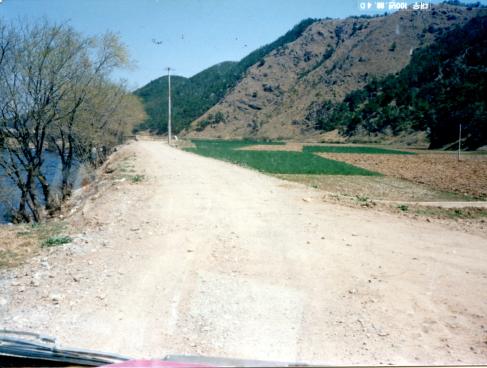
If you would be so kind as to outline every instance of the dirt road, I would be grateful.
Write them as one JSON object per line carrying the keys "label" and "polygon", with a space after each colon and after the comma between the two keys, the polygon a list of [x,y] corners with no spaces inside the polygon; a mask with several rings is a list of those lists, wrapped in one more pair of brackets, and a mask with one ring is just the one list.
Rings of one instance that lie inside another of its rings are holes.
{"label": "dirt road", "polygon": [[118,155],[134,155],[133,166],[147,179],[140,183],[118,182],[88,203],[83,210],[84,217],[91,225],[78,231],[72,244],[36,258],[21,268],[0,274],[0,326],[40,331],[59,337],[62,344],[138,356],[158,357],[168,354],[199,354],[225,357],[337,364],[408,364],[487,363],[487,239],[450,230],[437,224],[429,224],[385,214],[323,203],[321,192],[226,163],[177,150],[155,141],[139,141],[124,147]]}

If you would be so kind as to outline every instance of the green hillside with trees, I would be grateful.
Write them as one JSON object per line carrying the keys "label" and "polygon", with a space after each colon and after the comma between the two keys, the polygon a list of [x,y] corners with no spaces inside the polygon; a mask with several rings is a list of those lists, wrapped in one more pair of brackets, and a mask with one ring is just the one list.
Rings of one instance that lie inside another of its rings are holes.
{"label": "green hillside with trees", "polygon": [[428,47],[416,50],[413,54],[410,64],[400,72],[382,79],[373,81],[361,89],[348,94],[342,103],[336,104],[325,102],[320,109],[316,123],[317,129],[328,131],[338,128],[342,134],[349,136],[360,134],[380,134],[397,135],[405,132],[426,131],[430,141],[430,148],[446,147],[458,141],[459,124],[462,124],[464,138],[462,144],[469,149],[474,149],[487,144],[487,56],[487,16],[472,19],[463,27],[458,27],[445,34],[439,34],[437,41]]}
{"label": "green hillside with trees", "polygon": [[[275,41],[254,51],[238,62],[224,62],[211,67],[189,78],[175,76],[171,77],[173,108],[172,116],[173,126],[173,131],[177,133],[185,128],[194,120],[200,116],[224,97],[227,91],[236,85],[245,74],[248,68],[257,63],[266,55],[282,46],[296,40],[316,19],[305,19]],[[164,133],[167,129],[167,75],[150,82],[133,93],[142,99],[148,118],[138,129],[148,129],[157,133]]]}

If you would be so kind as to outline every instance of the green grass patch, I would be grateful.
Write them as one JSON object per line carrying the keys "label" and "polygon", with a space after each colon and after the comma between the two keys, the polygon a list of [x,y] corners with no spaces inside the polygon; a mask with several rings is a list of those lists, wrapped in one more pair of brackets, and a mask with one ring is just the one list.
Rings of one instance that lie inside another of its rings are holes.
{"label": "green grass patch", "polygon": [[134,175],[130,177],[131,182],[134,183],[139,183],[145,180],[145,176],[143,175]]}
{"label": "green grass patch", "polygon": [[[312,153],[302,152],[276,151],[246,151],[237,149],[247,145],[262,144],[270,144],[266,142],[242,141],[222,141],[194,140],[195,148],[187,148],[186,151],[193,152],[208,157],[216,158],[243,166],[252,168],[263,172],[275,174],[311,174],[334,175],[363,175],[372,176],[380,174],[342,162],[328,159],[317,156]],[[271,144],[283,144],[280,142],[271,142]]]}
{"label": "green grass patch", "polygon": [[303,146],[303,152],[312,153],[318,152],[333,153],[342,153],[365,154],[389,154],[406,155],[415,154],[411,152],[397,150],[387,149],[375,147],[361,146]]}
{"label": "green grass patch", "polygon": [[487,218],[487,208],[463,207],[465,208],[451,208],[429,207],[424,207],[415,209],[414,213],[420,216],[440,218],[459,219],[478,219]]}
{"label": "green grass patch", "polygon": [[63,245],[72,242],[72,238],[68,236],[65,236],[58,235],[47,238],[43,241],[41,245],[43,247],[50,247]]}
{"label": "green grass patch", "polygon": [[409,206],[405,204],[401,204],[397,206],[398,209],[403,212],[407,212],[409,210]]}

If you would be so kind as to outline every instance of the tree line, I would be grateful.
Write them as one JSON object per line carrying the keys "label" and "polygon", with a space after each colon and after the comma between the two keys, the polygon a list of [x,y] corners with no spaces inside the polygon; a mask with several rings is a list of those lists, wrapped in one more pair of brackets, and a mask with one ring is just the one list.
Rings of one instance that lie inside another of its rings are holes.
{"label": "tree line", "polygon": [[[128,91],[123,82],[114,82],[110,77],[114,69],[130,67],[130,61],[127,51],[117,35],[109,32],[99,36],[87,37],[76,31],[68,23],[54,24],[45,21],[26,24],[0,24],[0,168],[21,194],[12,214],[13,221],[38,221],[59,211],[62,202],[71,194],[73,187],[72,175],[78,163],[86,163],[96,168],[104,161],[114,148],[132,134],[132,129],[145,118],[144,109],[138,99]],[[59,157],[61,177],[59,183],[49,182],[43,166],[49,151]]]}

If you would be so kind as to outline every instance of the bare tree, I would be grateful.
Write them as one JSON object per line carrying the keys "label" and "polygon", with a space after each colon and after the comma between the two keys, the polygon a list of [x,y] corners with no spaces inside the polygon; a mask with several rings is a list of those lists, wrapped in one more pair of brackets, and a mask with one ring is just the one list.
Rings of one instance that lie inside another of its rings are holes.
{"label": "bare tree", "polygon": [[77,142],[76,151],[79,158],[89,162],[94,167],[99,166],[105,159],[115,146],[123,142],[127,136],[131,135],[134,127],[146,118],[145,112],[139,99],[135,96],[131,94],[122,86],[111,83],[105,83],[94,88],[88,96],[82,110],[80,112],[79,119],[76,129]]}
{"label": "bare tree", "polygon": [[[60,158],[62,175],[61,188],[61,200],[66,199],[71,193],[72,185],[70,181],[76,154],[76,146],[79,152],[83,149],[78,127],[82,122],[79,113],[86,109],[86,105],[93,95],[104,89],[109,75],[113,69],[128,66],[128,58],[125,49],[115,34],[107,33],[101,37],[91,39],[92,57],[85,55],[81,61],[83,67],[73,74],[70,80],[67,94],[61,104],[64,113],[58,117],[52,126],[50,137],[50,143],[56,150]],[[106,108],[114,111],[118,106],[116,101],[106,101]],[[56,206],[50,209],[58,209],[60,201],[56,201]],[[96,115],[96,111],[92,110],[91,114]],[[85,140],[84,144],[90,142]],[[77,158],[82,160],[81,156]]]}
{"label": "bare tree", "polygon": [[[46,210],[51,213],[59,208],[61,200],[67,197],[71,190],[70,176],[77,152],[82,153],[90,143],[81,127],[85,124],[82,112],[86,112],[88,104],[109,85],[108,78],[114,68],[129,65],[126,51],[116,35],[108,33],[100,37],[83,37],[67,24],[50,24],[45,21],[33,25],[13,26],[0,25],[0,150],[0,166],[20,191],[20,199],[16,214],[17,221],[40,221]],[[61,163],[62,179],[60,184],[61,196],[56,199],[52,194],[52,187],[42,169],[48,145],[56,150]],[[103,101],[99,110],[114,114],[120,105],[120,97]],[[100,125],[96,134],[113,134],[106,125]],[[39,198],[37,187],[41,187],[42,199]]]}

